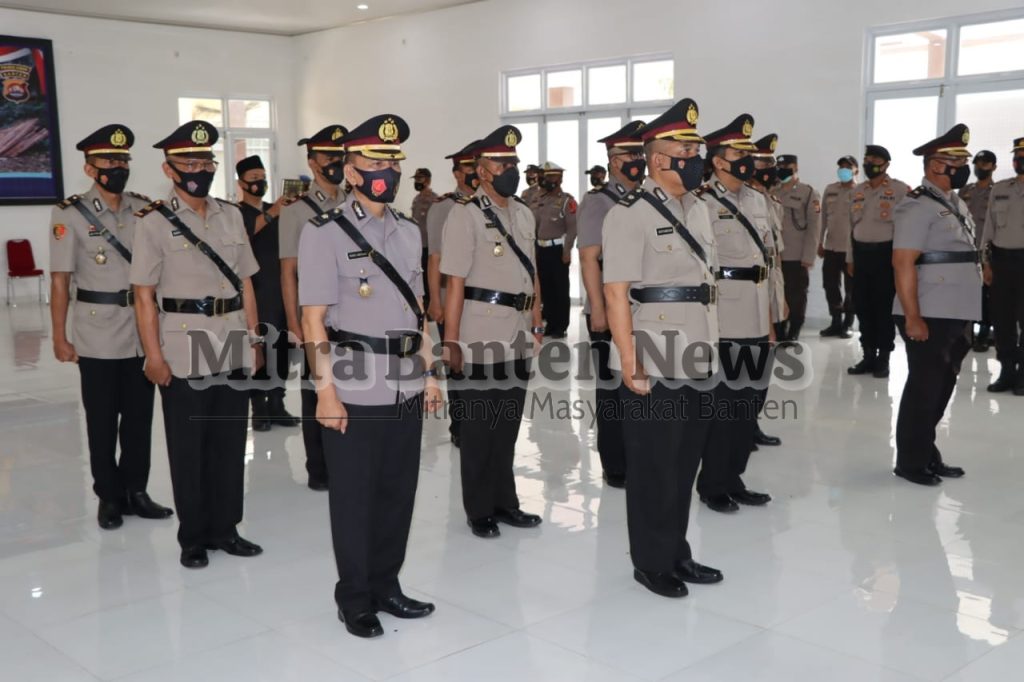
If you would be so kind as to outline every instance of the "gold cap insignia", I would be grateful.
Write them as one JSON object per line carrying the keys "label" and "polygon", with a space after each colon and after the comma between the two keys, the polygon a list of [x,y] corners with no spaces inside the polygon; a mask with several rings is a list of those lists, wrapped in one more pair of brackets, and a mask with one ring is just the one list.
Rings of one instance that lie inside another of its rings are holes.
{"label": "gold cap insignia", "polygon": [[378,132],[378,136],[382,142],[389,143],[397,141],[399,134],[398,127],[393,119],[389,118],[380,125]]}
{"label": "gold cap insignia", "polygon": [[197,124],[191,135],[192,142],[198,145],[205,145],[209,140],[209,135],[203,126]]}
{"label": "gold cap insignia", "polygon": [[694,104],[690,104],[686,114],[686,118],[687,122],[691,125],[696,125],[698,118],[698,112],[696,107]]}
{"label": "gold cap insignia", "polygon": [[342,137],[343,135],[341,128],[335,128],[331,135],[331,140],[334,141]]}
{"label": "gold cap insignia", "polygon": [[743,135],[748,137],[752,134],[753,130],[753,126],[751,121],[748,119],[743,122],[742,131]]}
{"label": "gold cap insignia", "polygon": [[127,145],[127,137],[125,133],[120,129],[116,129],[114,133],[110,136],[110,142],[113,146],[117,147],[121,147]]}
{"label": "gold cap insignia", "polygon": [[507,147],[514,147],[518,145],[519,140],[515,130],[509,129],[506,134],[504,142]]}
{"label": "gold cap insignia", "polygon": [[777,145],[777,139],[773,138],[770,143],[770,149],[773,153],[776,149]]}
{"label": "gold cap insignia", "polygon": [[962,137],[962,141],[965,146],[969,143],[970,135],[969,130],[965,130]]}

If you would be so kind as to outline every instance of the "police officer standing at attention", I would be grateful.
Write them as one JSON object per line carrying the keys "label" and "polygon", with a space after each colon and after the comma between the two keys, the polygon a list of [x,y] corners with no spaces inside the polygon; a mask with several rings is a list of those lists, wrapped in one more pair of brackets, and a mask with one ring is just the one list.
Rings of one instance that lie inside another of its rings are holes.
{"label": "police officer standing at attention", "polygon": [[854,282],[854,300],[858,319],[863,357],[861,361],[847,370],[850,375],[871,374],[877,378],[887,378],[889,374],[889,355],[894,348],[895,330],[891,315],[892,301],[895,294],[892,253],[894,229],[894,210],[907,194],[909,187],[901,181],[890,178],[887,173],[891,157],[887,148],[877,145],[867,145],[865,152],[863,167],[867,180],[855,186],[851,207],[852,237],[851,241],[852,255],[848,262],[852,263]]}
{"label": "police officer standing at attention", "polygon": [[531,164],[525,169],[525,178],[527,187],[522,194],[522,198],[532,210],[535,202],[543,192],[540,183],[542,175],[542,170],[539,166]]}
{"label": "police officer standing at attention", "polygon": [[474,535],[486,538],[499,536],[498,522],[525,529],[541,524],[541,517],[520,510],[513,469],[515,446],[522,418],[533,349],[543,337],[534,249],[537,222],[525,202],[515,197],[519,181],[517,147],[522,137],[517,127],[504,125],[487,136],[474,148],[480,185],[473,197],[460,199],[450,211],[443,232],[441,272],[448,276],[445,322],[445,352],[452,372],[466,377],[459,387],[460,406],[453,406],[454,411],[464,411],[460,425],[461,446],[460,451],[462,492],[467,521]]}
{"label": "police officer standing at attention", "polygon": [[896,431],[897,459],[894,474],[919,485],[940,485],[942,478],[964,476],[963,469],[945,464],[935,442],[936,428],[954,391],[961,364],[969,348],[967,326],[981,315],[981,278],[974,225],[965,203],[954,193],[969,180],[968,154],[969,130],[960,123],[941,136],[915,149],[913,154],[924,157],[924,183],[896,205],[893,256],[897,297],[893,305],[896,323],[905,342],[909,372],[900,403]]}
{"label": "police officer standing at attention", "polygon": [[[341,206],[313,219],[302,232],[299,249],[300,291],[305,337],[313,355],[318,394],[317,419],[323,429],[328,468],[331,526],[339,579],[334,590],[339,616],[350,633],[361,638],[383,635],[377,611],[404,619],[426,617],[435,606],[403,595],[398,578],[405,556],[418,477],[424,409],[436,410],[441,400],[431,354],[422,305],[421,238],[418,226],[390,208],[401,178],[402,143],[410,136],[407,123],[395,114],[374,116],[343,137],[346,150],[344,173],[353,190]],[[366,378],[345,378],[346,371],[336,369],[335,363],[362,368],[354,374]]]}
{"label": "police officer standing at attention", "polygon": [[[283,208],[279,221],[281,284],[288,330],[301,346],[303,339],[298,298],[297,256],[300,233],[303,227],[310,219],[339,205],[345,200],[345,194],[340,186],[344,179],[342,154],[344,149],[340,142],[347,129],[339,124],[331,124],[309,137],[299,140],[298,145],[307,147],[307,163],[313,174],[313,181],[308,192]],[[317,392],[310,387],[303,387],[301,391],[301,408],[303,437],[309,488],[318,491],[327,491],[327,471],[324,457],[321,430],[315,420]],[[309,375],[309,358],[303,354],[303,381]]]}
{"label": "police officer standing at attention", "polygon": [[822,279],[831,317],[831,324],[820,332],[821,337],[849,338],[853,319],[852,286],[849,270],[846,266],[846,259],[850,249],[851,228],[850,217],[850,206],[858,168],[857,160],[851,156],[844,156],[837,161],[838,182],[829,184],[823,193],[822,232],[817,254],[823,258]]}
{"label": "police officer standing at attention", "polygon": [[207,549],[219,549],[236,556],[253,557],[263,549],[239,536],[236,527],[243,515],[246,425],[248,410],[248,390],[237,385],[246,383],[245,370],[262,365],[261,337],[256,336],[257,310],[251,279],[258,269],[238,208],[208,196],[217,166],[212,151],[218,137],[217,128],[205,121],[190,121],[153,146],[165,152],[164,173],[175,184],[167,199],[150,204],[135,215],[140,217],[131,272],[139,330],[146,357],[145,376],[160,388],[174,497],[180,523],[178,534],[182,566],[199,569],[208,565]]}
{"label": "police officer standing at attention", "polygon": [[[266,370],[274,370],[282,380],[288,376],[289,348],[281,288],[278,229],[277,219],[284,202],[283,196],[272,205],[262,200],[268,189],[265,169],[259,156],[253,155],[240,160],[235,166],[241,198],[238,205],[259,270],[252,278],[259,320],[261,325],[260,334],[268,337],[264,348],[274,352],[275,360],[272,368],[269,361],[257,379],[267,380]],[[268,390],[256,389],[251,390],[253,431],[268,431],[273,424],[292,427],[297,426],[300,420],[287,412],[284,405],[285,389],[283,385]]]}
{"label": "police officer standing at attention", "polygon": [[546,336],[556,339],[565,338],[569,322],[570,300],[569,266],[577,231],[576,214],[579,206],[573,196],[561,189],[564,169],[548,161],[542,168],[543,172],[540,182],[542,192],[536,199],[532,207],[537,223],[537,265],[542,301],[542,309],[546,330]]}
{"label": "police officer standing at attention", "polygon": [[589,177],[590,184],[593,189],[599,189],[607,184],[607,169],[600,165],[595,165],[586,172]]}
{"label": "police officer standing at attention", "polygon": [[695,193],[708,205],[719,261],[717,274],[719,294],[718,313],[721,363],[728,352],[732,366],[740,368],[735,377],[727,376],[720,389],[723,406],[727,408],[727,423],[712,431],[696,487],[702,501],[716,512],[735,512],[739,504],[759,506],[770,502],[770,495],[748,490],[742,480],[754,443],[759,400],[763,394],[757,386],[765,381],[771,366],[765,361],[761,376],[756,376],[738,356],[749,351],[757,367],[761,353],[769,353],[769,341],[774,339],[770,313],[769,266],[771,262],[772,237],[764,198],[755,190],[745,184],[755,173],[755,162],[749,154],[757,148],[750,140],[755,119],[749,114],[742,114],[728,125],[705,136],[708,160],[713,171],[712,180]]}
{"label": "police officer standing at attention", "polygon": [[985,278],[991,288],[992,319],[994,324],[997,358],[1001,364],[1001,371],[998,379],[987,388],[991,392],[1013,391],[1014,395],[1024,396],[1024,137],[1015,139],[1012,160],[1015,177],[997,182],[993,188],[987,214],[982,242],[986,259]]}
{"label": "police officer standing at attention", "polygon": [[[974,173],[978,181],[967,185],[958,194],[967,203],[976,227],[979,239],[978,248],[982,248],[981,239],[986,227],[986,219],[993,183],[992,176],[997,166],[997,157],[991,150],[982,150],[976,154],[973,161]],[[978,322],[978,331],[973,340],[973,351],[978,352],[986,352],[991,344],[990,286],[986,283],[983,287],[982,318]]]}
{"label": "police officer standing at attention", "polygon": [[[130,150],[135,140],[131,129],[121,124],[107,124],[75,145],[85,156],[84,173],[94,183],[88,192],[63,199],[51,212],[52,238],[50,243],[51,309],[55,358],[62,362],[76,362],[79,368],[94,491],[99,499],[97,521],[105,531],[121,527],[124,515],[136,515],[141,518],[164,519],[174,512],[152,501],[146,491],[150,467],[154,389],[143,373],[143,360],[135,319],[129,273],[137,221],[132,213],[149,203],[144,196],[124,191],[129,175]],[[66,324],[72,280],[78,289],[72,312],[72,342],[67,339]],[[115,456],[119,439],[122,447],[120,460]]]}
{"label": "police officer standing at attention", "polygon": [[788,328],[785,340],[797,340],[805,320],[809,282],[809,271],[815,261],[820,230],[820,201],[818,192],[808,185],[801,182],[798,175],[798,159],[796,155],[779,155],[778,160],[778,178],[780,183],[775,192],[783,207],[783,239],[782,268],[784,276],[785,294],[789,312]]}
{"label": "police officer standing at attention", "polygon": [[719,424],[702,414],[700,407],[719,393],[710,377],[715,364],[712,352],[693,354],[703,359],[687,362],[689,344],[716,345],[718,328],[714,273],[717,263],[708,210],[704,200],[690,195],[703,181],[703,163],[698,151],[703,140],[695,129],[699,111],[694,100],[684,98],[644,128],[642,135],[649,177],[608,212],[603,232],[605,298],[615,349],[610,361],[612,369],[621,372],[627,468],[626,491],[628,533],[635,580],[657,595],[676,598],[687,596],[686,582],[707,583],[722,581],[722,572],[694,562],[686,534],[694,479],[702,457],[708,455],[711,433]]}
{"label": "police officer standing at attention", "polygon": [[[756,149],[751,155],[755,161],[755,172],[749,182],[750,186],[764,195],[768,211],[769,224],[773,235],[773,261],[770,268],[771,304],[771,313],[777,341],[785,339],[785,322],[789,316],[785,298],[784,277],[781,266],[783,211],[782,203],[771,190],[778,184],[778,170],[774,155],[779,137],[775,134],[769,134],[754,142]],[[756,444],[780,445],[782,441],[774,437],[769,437],[779,442],[763,443],[757,438]]]}
{"label": "police officer standing at attention", "polygon": [[431,188],[432,174],[428,168],[418,168],[413,176],[414,188],[417,193],[413,199],[411,208],[412,220],[420,229],[423,248],[421,263],[422,270],[424,274],[424,283],[425,291],[424,302],[427,307],[430,303],[430,293],[427,282],[428,264],[428,248],[427,225],[428,213],[433,205],[441,199]]}
{"label": "police officer standing at attention", "polygon": [[632,121],[621,129],[598,141],[606,145],[612,182],[590,191],[580,204],[578,218],[578,244],[584,286],[587,294],[584,313],[596,368],[596,413],[597,446],[602,465],[604,481],[611,487],[621,488],[625,486],[625,456],[621,414],[619,409],[618,392],[608,365],[611,342],[603,290],[602,271],[602,245],[604,220],[612,207],[643,180],[646,164],[643,155],[643,144],[640,133],[644,126],[643,121]]}

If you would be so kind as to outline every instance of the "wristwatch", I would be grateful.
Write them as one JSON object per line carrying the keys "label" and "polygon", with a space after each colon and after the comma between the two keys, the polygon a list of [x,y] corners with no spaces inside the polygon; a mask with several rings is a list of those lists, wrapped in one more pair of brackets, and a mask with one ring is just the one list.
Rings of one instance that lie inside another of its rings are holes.
{"label": "wristwatch", "polygon": [[258,345],[265,344],[266,340],[266,337],[261,335],[249,334],[248,339],[250,346],[254,346]]}
{"label": "wristwatch", "polygon": [[535,326],[531,328],[531,333],[534,334],[541,334],[541,335],[545,333],[546,329],[544,326]]}
{"label": "wristwatch", "polygon": [[436,368],[432,367],[423,372],[422,378],[427,378],[431,377],[435,378],[438,376],[438,372]]}

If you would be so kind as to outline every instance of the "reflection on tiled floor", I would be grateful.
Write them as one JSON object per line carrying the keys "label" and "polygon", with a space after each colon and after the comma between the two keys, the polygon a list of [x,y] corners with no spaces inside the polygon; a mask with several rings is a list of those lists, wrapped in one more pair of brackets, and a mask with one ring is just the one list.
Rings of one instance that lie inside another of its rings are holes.
{"label": "reflection on tiled floor", "polygon": [[[426,428],[415,520],[402,582],[409,593],[437,602],[439,612],[425,621],[403,622],[383,616],[386,637],[368,642],[350,637],[333,615],[333,570],[325,496],[306,489],[299,429],[250,434],[244,534],[267,548],[264,556],[246,561],[214,553],[210,569],[191,573],[177,565],[176,523],[127,520],[122,530],[104,533],[96,527],[75,368],[52,360],[46,310],[24,303],[0,316],[0,679],[16,681],[155,680],[348,682],[360,680],[530,682],[773,680],[786,681],[1019,680],[1024,653],[1024,497],[1020,493],[1024,399],[984,392],[996,365],[993,354],[969,356],[939,442],[947,461],[967,467],[969,477],[932,489],[915,488],[891,477],[893,413],[907,368],[897,352],[889,381],[849,377],[844,369],[858,358],[856,341],[821,341],[808,329],[815,379],[801,392],[773,391],[773,398],[795,400],[796,413],[764,425],[785,442],[752,455],[748,485],[775,495],[772,505],[725,517],[694,506],[691,537],[699,560],[724,569],[725,583],[691,589],[691,597],[675,602],[653,596],[634,584],[626,547],[624,492],[603,487],[589,424],[535,412],[522,429],[516,470],[524,507],[546,519],[540,530],[503,529],[503,537],[488,542],[471,537],[462,517],[457,453],[448,442],[445,422],[431,421]],[[156,410],[151,494],[162,503],[171,501],[160,409]],[[575,386],[555,398],[589,398],[588,388]],[[287,400],[297,413],[297,392]]]}

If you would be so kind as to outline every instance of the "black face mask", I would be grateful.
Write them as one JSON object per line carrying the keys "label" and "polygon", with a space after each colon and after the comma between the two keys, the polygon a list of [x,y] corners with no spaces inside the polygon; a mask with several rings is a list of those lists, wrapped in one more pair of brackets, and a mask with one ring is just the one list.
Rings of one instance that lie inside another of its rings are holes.
{"label": "black face mask", "polygon": [[727,172],[739,180],[744,182],[748,180],[753,176],[755,169],[755,163],[752,157],[747,156],[743,158],[731,161],[730,166]]}
{"label": "black face mask", "polygon": [[1015,171],[1018,175],[1024,174],[1024,157],[1014,157],[1013,162],[1013,167]]}
{"label": "black face mask", "polygon": [[633,182],[637,182],[643,179],[646,168],[646,163],[644,159],[637,159],[624,162],[621,168],[623,175]]}
{"label": "black face mask", "polygon": [[757,169],[754,174],[753,179],[766,188],[769,188],[775,185],[777,181],[778,169],[774,166],[761,169]]}
{"label": "black face mask", "polygon": [[991,177],[993,173],[993,169],[981,169],[975,168],[974,172],[976,177],[981,181],[987,180]]}
{"label": "black face mask", "polygon": [[532,187],[536,185],[537,185],[538,181],[537,177],[533,175],[527,175],[526,179],[528,186]]}
{"label": "black face mask", "polygon": [[780,168],[777,173],[777,177],[780,182],[785,183],[789,182],[793,178],[795,174],[793,169],[787,168]]}
{"label": "black face mask", "polygon": [[468,173],[464,175],[463,184],[473,190],[477,189],[479,185],[479,178],[478,174],[474,172],[475,173]]}
{"label": "black face mask", "polygon": [[189,195],[196,198],[204,198],[208,196],[215,175],[215,171],[202,171],[191,173],[185,172],[175,169],[180,179],[175,184]]}
{"label": "black face mask", "polygon": [[414,188],[417,192],[421,192],[422,191],[426,188],[426,184],[422,182],[414,182]]}
{"label": "black face mask", "polygon": [[677,173],[681,180],[684,187],[687,191],[691,191],[699,187],[703,183],[704,169],[704,159],[698,155],[690,158],[676,157],[668,157],[672,160],[668,169]]}
{"label": "black face mask", "polygon": [[884,165],[876,165],[865,162],[864,167],[865,174],[868,179],[873,179],[882,175],[885,173],[885,169]]}
{"label": "black face mask", "polygon": [[540,184],[543,189],[548,192],[554,191],[558,188],[559,184],[553,181],[547,180],[543,180]]}
{"label": "black face mask", "polygon": [[515,195],[518,189],[520,178],[519,170],[515,167],[510,167],[505,170],[499,175],[493,176],[492,185],[496,192],[501,196],[507,198]]}
{"label": "black face mask", "polygon": [[264,179],[263,179],[245,183],[245,191],[257,197],[263,197],[266,193],[268,189],[268,182]]}
{"label": "black face mask", "polygon": [[599,176],[593,176],[593,174],[590,178],[590,183],[592,187],[597,188],[602,187],[605,183],[604,179]]}
{"label": "black face mask", "polygon": [[963,188],[967,183],[970,177],[970,168],[966,165],[958,167],[947,165],[943,173],[951,178],[951,189],[957,190]]}
{"label": "black face mask", "polygon": [[343,162],[339,160],[320,167],[322,173],[325,179],[332,185],[339,185],[343,182],[344,178]]}
{"label": "black face mask", "polygon": [[370,200],[376,203],[389,203],[393,202],[397,193],[402,173],[392,168],[386,168],[378,171],[358,170],[364,181],[355,188]]}
{"label": "black face mask", "polygon": [[124,191],[130,172],[128,168],[116,168],[102,169],[94,166],[97,171],[96,183],[105,190],[113,194],[120,194]]}

